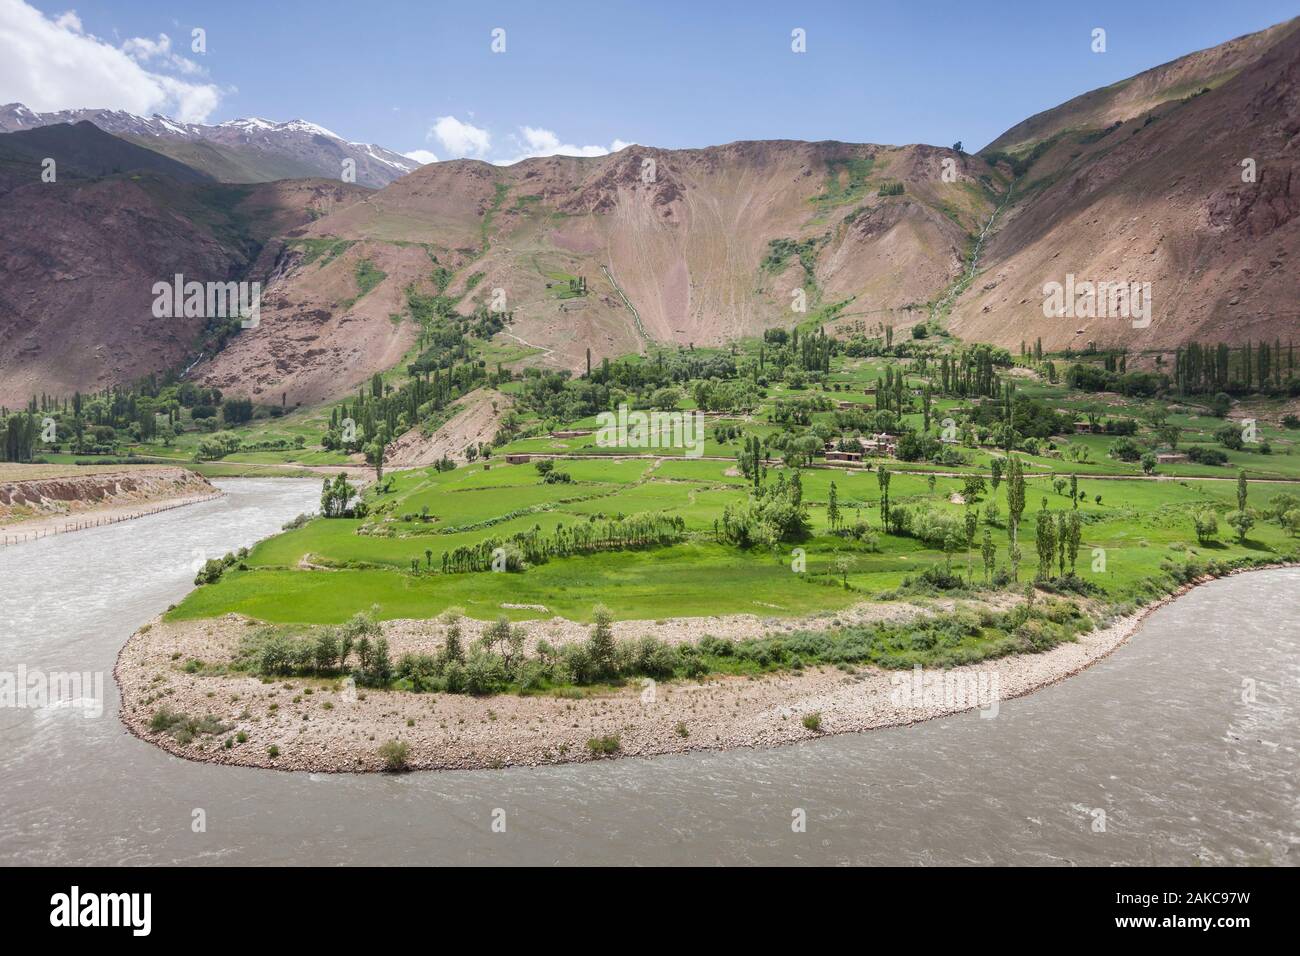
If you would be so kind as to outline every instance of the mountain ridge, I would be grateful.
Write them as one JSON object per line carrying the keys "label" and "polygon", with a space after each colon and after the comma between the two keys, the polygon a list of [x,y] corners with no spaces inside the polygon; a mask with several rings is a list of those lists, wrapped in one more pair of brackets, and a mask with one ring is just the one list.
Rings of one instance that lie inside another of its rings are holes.
{"label": "mountain ridge", "polygon": [[[282,178],[340,178],[343,160],[352,159],[356,165],[356,183],[378,189],[419,167],[419,163],[384,147],[346,140],[320,125],[299,119],[279,123],[255,117],[209,125],[180,122],[159,114],[147,118],[121,110],[77,109],[39,113],[17,102],[0,106],[0,133],[18,132],[60,123],[90,122],[106,132],[122,137],[186,163],[218,179],[235,171],[244,179],[222,181],[259,182]],[[195,144],[207,144],[211,157],[194,150]]]}

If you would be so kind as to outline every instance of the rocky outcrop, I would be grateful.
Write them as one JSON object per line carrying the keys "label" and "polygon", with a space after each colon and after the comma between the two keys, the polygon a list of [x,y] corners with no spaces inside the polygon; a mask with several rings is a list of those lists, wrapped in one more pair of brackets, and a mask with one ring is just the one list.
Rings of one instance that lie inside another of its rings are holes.
{"label": "rocky outcrop", "polygon": [[219,493],[205,478],[184,468],[162,467],[115,472],[0,482],[0,521],[67,514],[99,507],[149,502]]}

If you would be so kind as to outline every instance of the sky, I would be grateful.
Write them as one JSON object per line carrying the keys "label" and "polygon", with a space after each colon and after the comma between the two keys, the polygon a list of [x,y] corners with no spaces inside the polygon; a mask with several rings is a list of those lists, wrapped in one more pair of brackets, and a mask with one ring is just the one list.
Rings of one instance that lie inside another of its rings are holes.
{"label": "sky", "polygon": [[[102,106],[211,124],[252,115],[279,122],[302,117],[351,140],[376,143],[425,161],[470,156],[500,163],[555,153],[596,156],[631,142],[668,148],[700,147],[745,139],[791,139],[981,147],[1027,116],[1183,55],[1291,18],[1300,12],[1300,3],[1269,0],[1094,0],[1084,3],[1012,0],[990,7],[941,0],[804,2],[705,0],[550,0],[539,2],[420,0],[109,0],[74,2],[0,0],[0,104],[17,101],[39,110]],[[1105,52],[1093,52],[1093,31],[1105,30]],[[795,30],[802,31],[804,52],[795,52]],[[202,30],[203,49],[195,51],[194,29]]]}

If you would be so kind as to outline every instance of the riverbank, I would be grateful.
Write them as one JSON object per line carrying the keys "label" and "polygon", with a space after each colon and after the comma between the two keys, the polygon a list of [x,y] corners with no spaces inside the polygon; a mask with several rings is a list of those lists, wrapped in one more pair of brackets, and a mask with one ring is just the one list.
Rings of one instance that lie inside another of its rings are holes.
{"label": "riverbank", "polygon": [[[271,681],[249,675],[189,673],[189,661],[229,662],[243,635],[260,624],[234,614],[215,620],[168,623],[158,618],[141,628],[122,648],[114,672],[122,694],[121,717],[131,733],[181,757],[220,764],[318,772],[372,772],[384,769],[379,747],[391,739],[406,743],[408,769],[475,769],[567,763],[616,756],[648,756],[696,751],[775,746],[828,735],[907,725],[979,707],[995,717],[996,702],[1021,697],[1081,672],[1123,645],[1151,612],[1213,577],[1207,576],[1129,615],[1105,619],[1092,631],[1040,654],[1022,654],[920,675],[926,693],[912,695],[918,675],[868,666],[849,668],[817,667],[756,677],[728,676],[632,686],[581,696],[499,694],[491,697],[352,688],[346,681],[296,677]],[[653,634],[663,640],[747,635],[735,619],[684,619],[670,622],[618,622],[619,637]],[[393,656],[435,651],[436,622],[395,620],[382,625]],[[220,730],[188,740],[150,728],[156,710],[161,707],[197,719],[212,715]],[[852,610],[852,620],[902,620],[951,608],[863,604]],[[587,628],[565,622],[530,622],[528,641],[586,638]],[[986,691],[979,697],[942,693],[943,683]],[[598,755],[588,742],[617,739],[617,748]],[[466,641],[473,640],[479,624],[466,621]]]}
{"label": "riverbank", "polygon": [[207,479],[187,469],[176,467],[142,467],[85,473],[50,474],[46,466],[29,466],[37,470],[30,479],[11,469],[5,473],[8,480],[0,482],[0,545],[13,544],[139,518],[222,496],[222,492],[209,483]]}

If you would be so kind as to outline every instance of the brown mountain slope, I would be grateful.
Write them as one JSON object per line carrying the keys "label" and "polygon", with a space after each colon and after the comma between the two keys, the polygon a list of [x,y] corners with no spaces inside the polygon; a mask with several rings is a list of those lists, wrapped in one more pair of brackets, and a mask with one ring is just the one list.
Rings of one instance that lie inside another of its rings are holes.
{"label": "brown mountain slope", "polygon": [[982,154],[998,151],[1022,153],[1040,142],[1070,131],[1098,130],[1146,113],[1164,103],[1179,100],[1207,88],[1216,88],[1256,61],[1277,43],[1300,26],[1300,20],[1293,20],[1182,57],[1106,87],[1083,94],[1053,108],[1034,115],[1013,126],[982,150]]}
{"label": "brown mountain slope", "polygon": [[[1167,348],[1189,340],[1300,339],[1295,262],[1300,253],[1300,29],[1265,31],[1278,42],[1216,88],[1158,106],[1108,131],[1058,136],[1016,186],[1022,196],[989,244],[978,278],[953,309],[951,328],[960,336],[1012,346],[1041,337],[1047,349],[1094,342],[1134,349]],[[1151,283],[1151,326],[1137,329],[1127,318],[1044,318],[1044,284],[1065,281],[1068,273],[1080,280]],[[1256,182],[1244,182],[1242,161],[1254,160]]]}
{"label": "brown mountain slope", "polygon": [[[56,183],[41,182],[39,164],[4,148],[9,136],[0,136],[0,275],[0,404],[14,408],[38,393],[64,394],[126,382],[181,363],[199,341],[205,323],[200,319],[157,319],[152,316],[153,285],[178,273],[202,281],[242,278],[274,247],[273,236],[295,228],[368,190],[336,183],[308,180],[250,186],[183,184],[154,172],[129,171],[100,178],[79,178],[61,163]],[[94,155],[95,142],[107,135],[91,127],[85,156]],[[155,163],[169,162],[150,152],[122,143],[126,150],[146,154]],[[44,130],[14,136],[46,135]]]}
{"label": "brown mountain slope", "polygon": [[[841,303],[844,316],[870,316],[873,323],[910,320],[903,308],[932,299],[958,275],[971,237],[993,209],[995,173],[979,159],[927,146],[902,147],[774,141],[675,151],[635,147],[601,158],[537,158],[504,168],[473,161],[444,162],[424,167],[357,203],[303,229],[305,239],[354,241],[346,253],[329,262],[287,260],[258,330],[242,334],[230,349],[195,371],[202,381],[258,395],[288,391],[295,401],[310,401],[346,392],[409,346],[415,329],[391,323],[410,285],[431,293],[432,257],[455,274],[446,290],[464,314],[502,297],[515,322],[503,338],[541,349],[533,361],[576,370],[590,347],[596,359],[642,349],[646,341],[713,344],[806,318],[818,308]],[[388,274],[378,287],[356,301],[350,277],[363,257]],[[587,295],[565,295],[570,275],[586,280]],[[795,289],[804,290],[809,313],[792,311]],[[955,161],[956,182],[941,180],[944,158]],[[902,183],[903,195],[877,195],[886,183]]]}

